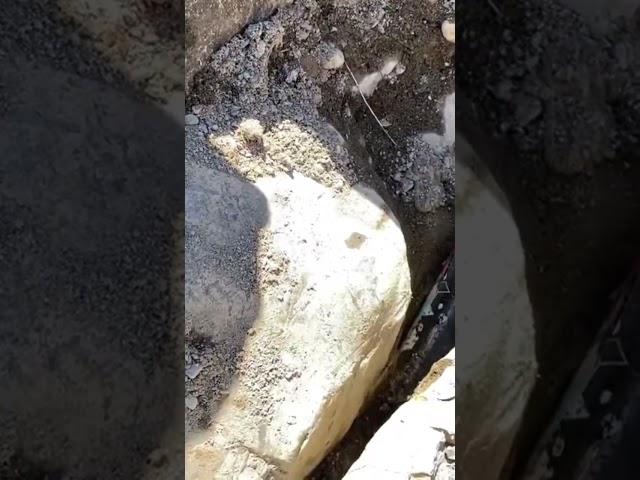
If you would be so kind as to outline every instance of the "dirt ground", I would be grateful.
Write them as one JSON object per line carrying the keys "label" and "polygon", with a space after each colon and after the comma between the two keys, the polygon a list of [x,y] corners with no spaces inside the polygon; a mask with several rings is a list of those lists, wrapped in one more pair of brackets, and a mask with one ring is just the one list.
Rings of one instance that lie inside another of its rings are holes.
{"label": "dirt ground", "polygon": [[[363,0],[359,2],[299,0],[266,20],[249,26],[220,48],[197,76],[187,102],[186,155],[196,163],[251,180],[280,171],[298,171],[337,191],[359,182],[372,186],[385,200],[400,222],[407,243],[414,297],[407,316],[409,326],[453,247],[453,193],[455,189],[453,144],[433,145],[425,134],[443,135],[444,98],[454,92],[454,45],[444,39],[440,27],[443,19],[453,20],[453,2],[408,0]],[[199,338],[187,338],[186,365],[190,378],[186,378],[187,411],[186,430],[206,429],[217,407],[197,401],[215,376],[221,398],[233,372],[221,372],[213,347]],[[367,416],[366,427],[349,435],[351,446],[343,445],[323,463],[311,478],[340,479],[374,431],[393,411],[391,407]],[[411,395],[412,385],[399,397]],[[426,198],[424,192],[438,192]]]}

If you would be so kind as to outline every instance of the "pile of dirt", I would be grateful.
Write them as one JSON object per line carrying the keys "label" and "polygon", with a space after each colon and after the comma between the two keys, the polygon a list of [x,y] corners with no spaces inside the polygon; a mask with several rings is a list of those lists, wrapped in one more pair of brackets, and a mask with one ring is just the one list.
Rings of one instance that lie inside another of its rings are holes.
{"label": "pile of dirt", "polygon": [[[196,76],[187,98],[185,155],[197,164],[253,181],[280,172],[299,172],[338,192],[361,182],[373,188],[386,201],[401,224],[408,250],[414,297],[408,313],[410,324],[453,247],[454,148],[451,142],[433,142],[434,137],[444,138],[444,99],[454,91],[454,45],[445,40],[440,26],[445,19],[453,20],[453,2],[409,0],[390,2],[383,0],[298,0],[265,20],[249,26],[218,49]],[[187,431],[206,429],[216,411],[216,404],[200,410],[193,398],[222,398],[227,387],[220,381],[214,393],[210,384],[199,379],[201,369],[217,369],[216,378],[228,377],[229,364],[214,355],[212,346],[198,338],[186,338],[187,371],[198,375],[186,379]],[[323,479],[339,478],[362,450],[360,445],[346,461],[327,460]],[[395,403],[370,422],[375,430],[393,410]],[[402,392],[394,392],[394,398],[407,398],[415,385]],[[368,434],[358,436],[360,444]]]}

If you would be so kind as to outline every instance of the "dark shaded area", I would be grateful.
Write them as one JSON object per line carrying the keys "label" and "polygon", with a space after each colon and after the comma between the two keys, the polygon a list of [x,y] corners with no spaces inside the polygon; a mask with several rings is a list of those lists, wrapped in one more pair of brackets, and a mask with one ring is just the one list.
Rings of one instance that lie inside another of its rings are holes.
{"label": "dark shaded area", "polygon": [[[186,175],[185,190],[185,342],[187,356],[197,355],[196,363],[204,367],[196,378],[186,380],[185,394],[198,397],[198,407],[187,416],[187,443],[191,442],[190,434],[205,431],[211,427],[221,406],[226,399],[236,377],[246,340],[253,328],[261,307],[260,274],[258,259],[261,230],[269,223],[270,214],[268,202],[263,193],[251,183],[226,159],[224,154],[202,138],[202,133],[196,125],[185,128],[185,149],[184,158]],[[224,130],[224,134],[231,134],[232,130]]]}
{"label": "dark shaded area", "polygon": [[141,478],[146,468],[182,462],[183,437],[173,444],[166,441],[168,430],[182,428],[183,400],[183,318],[181,265],[183,196],[183,128],[159,108],[144,102],[90,45],[86,34],[60,17],[54,1],[8,2],[0,12],[0,113],[2,162],[0,166],[0,267],[1,274],[0,307],[0,478],[7,479],[122,479]]}
{"label": "dark shaded area", "polygon": [[[640,284],[636,272],[618,292],[612,311],[592,348],[593,357],[583,363],[563,401],[573,407],[567,410],[571,413],[578,404],[584,407],[581,415],[573,415],[558,411],[545,437],[531,458],[531,462],[544,461],[552,472],[548,479],[575,479],[579,478],[602,479],[608,478],[625,479],[636,478],[638,462],[636,451],[638,435],[638,398],[639,393],[637,356],[640,345],[637,334],[640,309]],[[542,456],[546,452],[546,461]]]}
{"label": "dark shaded area", "polygon": [[[591,27],[559,2],[507,3],[496,10],[491,2],[458,2],[456,15],[459,33],[457,49],[457,126],[490,170],[509,200],[525,248],[528,289],[534,313],[539,376],[504,478],[520,470],[567,384],[605,318],[610,294],[620,285],[637,253],[640,236],[640,196],[637,190],[640,179],[640,164],[637,160],[638,72],[634,58],[624,63],[618,50],[638,44],[638,27],[624,21],[605,23],[603,31]],[[464,355],[465,345],[458,345],[459,355]]]}

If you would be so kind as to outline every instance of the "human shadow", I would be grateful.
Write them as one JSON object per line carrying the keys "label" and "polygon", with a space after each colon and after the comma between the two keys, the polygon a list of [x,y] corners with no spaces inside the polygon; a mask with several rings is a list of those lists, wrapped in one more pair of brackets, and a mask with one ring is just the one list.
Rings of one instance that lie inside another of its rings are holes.
{"label": "human shadow", "polygon": [[185,131],[185,336],[188,365],[199,370],[198,374],[186,379],[187,396],[197,398],[197,406],[187,413],[187,441],[205,431],[211,426],[236,377],[237,369],[244,343],[259,314],[260,304],[258,253],[261,229],[269,222],[269,210],[266,197],[229,163],[222,152],[208,146],[202,132],[196,127],[188,126]]}

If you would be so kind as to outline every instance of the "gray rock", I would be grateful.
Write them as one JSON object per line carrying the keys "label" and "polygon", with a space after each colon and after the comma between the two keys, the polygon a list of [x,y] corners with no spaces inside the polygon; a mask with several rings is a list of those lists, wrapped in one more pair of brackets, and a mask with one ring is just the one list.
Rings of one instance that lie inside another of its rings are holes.
{"label": "gray rock", "polygon": [[185,398],[185,406],[190,410],[194,410],[198,405],[198,401],[197,397],[191,395],[186,397]]}
{"label": "gray rock", "polygon": [[192,114],[189,114],[185,115],[185,125],[189,126],[193,126],[198,125],[199,121],[198,117],[196,115]]}
{"label": "gray rock", "polygon": [[522,127],[526,126],[539,117],[542,112],[542,104],[539,99],[529,95],[524,94],[520,94],[514,97],[516,123]]}
{"label": "gray rock", "polygon": [[185,371],[186,376],[192,380],[196,378],[200,373],[201,372],[203,367],[201,365],[197,364],[193,363],[195,364],[190,365]]}

